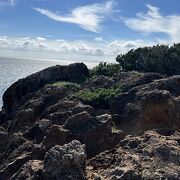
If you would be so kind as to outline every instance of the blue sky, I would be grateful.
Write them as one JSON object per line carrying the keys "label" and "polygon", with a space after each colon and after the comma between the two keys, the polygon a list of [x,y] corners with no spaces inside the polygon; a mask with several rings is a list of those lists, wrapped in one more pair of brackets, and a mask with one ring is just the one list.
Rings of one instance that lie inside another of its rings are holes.
{"label": "blue sky", "polygon": [[14,58],[41,59],[55,59],[71,61],[90,61],[94,62],[105,61],[113,61],[118,54],[126,52],[132,48],[136,48],[140,46],[149,46],[160,43],[169,44],[180,42],[180,0],[95,0],[27,0],[0,0],[0,56]]}

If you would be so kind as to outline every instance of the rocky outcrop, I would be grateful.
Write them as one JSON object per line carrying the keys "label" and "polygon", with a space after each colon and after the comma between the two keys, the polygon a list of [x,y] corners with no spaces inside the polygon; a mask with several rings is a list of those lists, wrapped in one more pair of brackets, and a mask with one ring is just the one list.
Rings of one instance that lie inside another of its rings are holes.
{"label": "rocky outcrop", "polygon": [[11,178],[11,180],[20,180],[27,179],[36,180],[40,179],[40,174],[43,168],[43,162],[38,160],[31,160],[29,161],[22,166]]}
{"label": "rocky outcrop", "polygon": [[16,82],[7,89],[3,96],[3,109],[8,112],[11,113],[15,111],[19,106],[23,96],[36,91],[46,84],[52,83],[58,81],[64,81],[79,82],[84,80],[89,76],[89,72],[86,66],[82,63],[75,63],[77,64],[72,64],[68,66],[57,66],[51,67],[20,80]]}
{"label": "rocky outcrop", "polygon": [[[9,178],[12,180],[30,179],[33,180],[52,180],[50,179],[57,180],[61,179],[64,180],[68,179],[71,180],[85,180],[86,178],[85,165],[86,159],[85,146],[83,145],[79,142],[75,140],[70,143],[63,146],[61,146],[57,145],[53,147],[47,152],[46,151],[45,158],[42,160],[30,160],[25,163],[17,172],[10,177],[7,176],[3,179]],[[13,167],[15,168],[14,172],[16,171],[18,167]],[[3,178],[2,175],[1,178]]]}
{"label": "rocky outcrop", "polygon": [[114,100],[111,105],[111,114],[117,115],[116,116],[115,120],[119,127],[126,132],[131,133],[141,133],[146,130],[150,129],[159,128],[163,128],[180,129],[180,119],[178,107],[179,107],[179,99],[180,91],[179,93],[180,81],[180,76],[174,76],[169,78],[157,80],[151,83],[145,85],[139,86],[132,88],[129,92],[123,93],[117,96]]}
{"label": "rocky outcrop", "polygon": [[104,76],[102,75],[98,76],[95,76],[90,79],[86,82],[84,84],[84,88],[92,89],[103,88],[108,88],[115,84],[116,82],[113,78]]}
{"label": "rocky outcrop", "polygon": [[[38,180],[55,179],[120,179],[180,179],[179,167],[180,157],[180,136],[179,132],[180,124],[180,76],[175,76],[167,78],[161,75],[154,73],[120,72],[112,77],[96,76],[86,80],[87,81],[79,83],[86,78],[89,73],[87,67],[83,64],[79,63],[68,66],[58,66],[52,67],[23,79],[13,84],[4,94],[4,105],[2,111],[0,111],[0,179],[4,180],[11,179],[17,180],[26,179]],[[111,98],[110,105],[105,108],[88,104],[88,101],[83,101],[76,95],[82,92],[95,92],[99,88],[109,90],[101,97],[100,94],[89,93],[97,98]],[[61,82],[63,81],[79,82],[75,83]]]}
{"label": "rocky outcrop", "polygon": [[58,144],[59,145],[63,145],[69,142],[73,139],[72,135],[67,129],[63,129],[62,126],[56,125],[52,125],[54,126],[51,126],[47,132],[46,136],[44,138],[43,142],[44,146],[48,149],[52,148],[53,146]]}
{"label": "rocky outcrop", "polygon": [[16,159],[10,163],[3,169],[0,172],[0,179],[4,180],[9,179],[10,179],[12,175],[18,171],[21,167],[22,166],[28,161],[30,157],[29,154],[23,154],[23,155],[16,157]]}
{"label": "rocky outcrop", "polygon": [[70,131],[73,137],[83,143],[86,144],[86,152],[89,158],[103,151],[115,146],[119,143],[120,140],[124,138],[125,134],[121,132],[112,132],[112,125],[111,116],[107,114],[106,114],[99,116],[94,117],[85,112],[86,111],[79,113],[70,117],[65,123],[63,126],[66,129]]}
{"label": "rocky outcrop", "polygon": [[137,86],[138,86],[150,83],[155,80],[161,79],[165,77],[164,76],[157,73],[141,73],[134,71],[132,72],[122,72],[118,73],[115,77],[115,79],[122,87],[122,91],[125,92],[126,92]]}
{"label": "rocky outcrop", "polygon": [[137,137],[128,136],[123,140],[121,141],[119,146],[115,149],[102,153],[91,159],[87,161],[86,171],[89,179],[107,179],[118,180],[116,179],[125,180],[131,180],[152,179],[156,180],[163,179],[171,179],[178,180],[180,177],[180,168],[179,170],[180,162],[180,150],[178,141],[180,136],[179,132],[164,133],[160,134],[161,130],[160,129],[158,133],[154,131],[149,131],[145,132],[143,136],[135,136]]}
{"label": "rocky outcrop", "polygon": [[85,149],[84,145],[81,145],[81,143],[77,141],[72,141],[72,142],[63,146],[58,146],[58,145],[52,148],[46,153],[44,161],[44,166],[42,175],[42,179],[47,180],[51,179],[56,180],[62,179],[63,180],[69,179],[70,180],[84,180],[86,179],[85,170],[85,162],[86,158]]}

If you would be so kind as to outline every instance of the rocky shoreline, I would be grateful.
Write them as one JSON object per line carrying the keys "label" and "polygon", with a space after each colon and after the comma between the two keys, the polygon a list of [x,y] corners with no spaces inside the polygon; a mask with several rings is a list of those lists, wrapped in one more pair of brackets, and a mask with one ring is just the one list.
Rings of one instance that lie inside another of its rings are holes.
{"label": "rocky shoreline", "polygon": [[16,82],[7,89],[3,96],[3,106],[0,112],[0,180],[22,180],[26,179],[43,180],[69,180],[93,179],[96,180],[116,180],[121,179],[125,180],[176,179],[180,179],[180,79],[180,75],[168,77],[155,73],[119,72],[112,77],[100,76],[89,77],[89,69],[82,63],[76,63],[68,66],[57,66],[51,67],[20,80]]}

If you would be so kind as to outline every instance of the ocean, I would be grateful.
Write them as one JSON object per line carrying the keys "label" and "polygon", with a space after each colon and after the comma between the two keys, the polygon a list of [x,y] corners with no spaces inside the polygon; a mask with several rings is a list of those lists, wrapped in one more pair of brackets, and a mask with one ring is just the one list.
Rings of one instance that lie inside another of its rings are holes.
{"label": "ocean", "polygon": [[13,83],[19,79],[23,78],[31,74],[39,71],[48,67],[55,65],[62,65],[72,63],[67,61],[55,61],[29,60],[22,60],[10,59],[0,58],[0,109],[2,105],[2,96],[6,89]]}

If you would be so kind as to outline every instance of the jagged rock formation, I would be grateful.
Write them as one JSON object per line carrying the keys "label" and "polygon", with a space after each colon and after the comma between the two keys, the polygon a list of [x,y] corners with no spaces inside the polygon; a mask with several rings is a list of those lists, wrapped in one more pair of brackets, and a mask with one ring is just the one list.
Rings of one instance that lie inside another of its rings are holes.
{"label": "jagged rock formation", "polygon": [[164,179],[172,179],[176,180],[180,179],[180,146],[179,142],[180,138],[180,133],[176,131],[166,130],[159,130],[158,133],[155,131],[148,131],[144,133],[144,135],[135,137],[131,136],[127,136],[116,148],[109,151],[104,152],[89,160],[88,160],[86,169],[88,178],[93,179],[130,180],[138,180],[145,179],[149,180],[151,179],[155,180]]}
{"label": "jagged rock formation", "polygon": [[[80,62],[69,66],[55,66],[18,81],[11,86],[4,94],[4,104],[0,116],[0,180],[15,179],[13,180],[28,179],[40,180],[47,179],[136,179],[157,179],[163,178],[176,179],[180,178],[179,166],[180,142],[180,136],[179,132],[180,124],[180,112],[179,108],[180,86],[180,76],[165,77],[156,73],[120,72],[113,77],[97,76],[88,79],[89,72],[86,66]],[[98,88],[114,90],[118,86],[118,90],[111,100],[110,105],[104,109],[81,100],[77,94],[78,93],[89,90],[93,92]],[[67,84],[61,81],[79,82],[79,84]]]}
{"label": "jagged rock formation", "polygon": [[82,63],[75,63],[77,64],[72,64],[68,66],[55,66],[36,73],[26,78],[20,80],[16,82],[11,86],[6,91],[3,96],[3,109],[5,109],[8,113],[13,112],[17,109],[19,105],[22,100],[22,97],[28,94],[36,91],[44,85],[58,81],[68,81],[77,82],[85,80],[89,75],[89,73],[87,67]]}
{"label": "jagged rock formation", "polygon": [[146,130],[156,128],[164,128],[179,129],[180,127],[179,105],[180,101],[179,102],[180,90],[180,76],[172,76],[172,77],[164,79],[157,80],[151,83],[139,86],[133,88],[129,91],[121,94],[116,97],[112,103],[111,108],[111,113],[119,116],[116,121],[124,131],[126,131],[129,133],[141,133]]}
{"label": "jagged rock formation", "polygon": [[84,145],[81,145],[80,142],[76,141],[72,141],[72,142],[63,146],[62,147],[57,145],[52,148],[46,153],[44,161],[44,167],[42,175],[44,180],[53,179],[57,180],[60,179],[78,180],[82,180],[85,179],[85,162],[86,158],[85,149]]}
{"label": "jagged rock formation", "polygon": [[63,146],[61,146],[57,145],[52,148],[45,154],[44,161],[36,160],[30,160],[21,167],[11,178],[12,180],[31,179],[38,179],[47,180],[51,179],[56,180],[62,179],[63,180],[69,179],[70,180],[83,180],[86,178],[85,173],[85,162],[86,158],[85,149],[84,145],[81,145],[81,143],[77,141],[72,141],[72,142]]}

